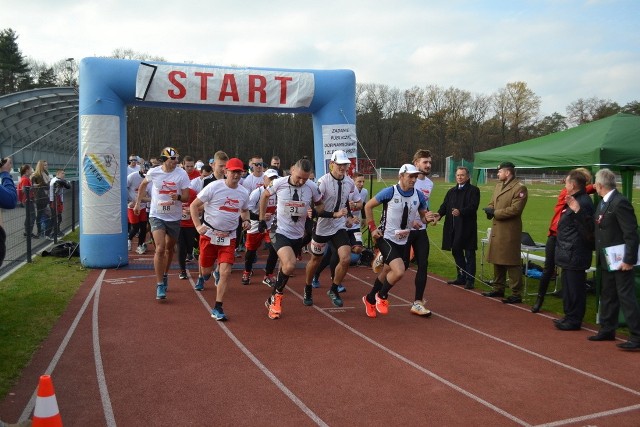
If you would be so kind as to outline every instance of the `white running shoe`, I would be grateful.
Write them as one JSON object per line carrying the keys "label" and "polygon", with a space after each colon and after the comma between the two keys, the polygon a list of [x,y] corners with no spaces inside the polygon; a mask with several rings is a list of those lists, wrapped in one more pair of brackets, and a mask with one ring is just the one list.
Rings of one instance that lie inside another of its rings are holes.
{"label": "white running shoe", "polygon": [[146,249],[146,244],[141,244],[143,245],[139,245],[136,250],[136,253],[141,255],[145,253],[147,248]]}
{"label": "white running shoe", "polygon": [[132,240],[128,240],[128,251],[131,251],[132,246],[131,241]]}
{"label": "white running shoe", "polygon": [[425,303],[424,301],[414,301],[411,308],[411,313],[421,316],[429,317],[432,314],[431,311],[424,307]]}

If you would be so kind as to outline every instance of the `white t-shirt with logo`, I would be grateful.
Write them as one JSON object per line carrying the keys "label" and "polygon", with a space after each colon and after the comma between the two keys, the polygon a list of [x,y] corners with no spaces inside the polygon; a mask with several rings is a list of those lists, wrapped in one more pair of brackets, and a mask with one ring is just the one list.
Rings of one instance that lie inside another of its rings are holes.
{"label": "white t-shirt with logo", "polygon": [[[337,199],[338,195],[339,181],[329,173],[318,179],[318,188],[322,196],[325,211],[334,212],[337,203],[340,209],[346,207],[347,200],[352,196],[352,201],[356,202],[360,201],[359,193],[354,193],[355,188],[355,183],[350,177],[345,176],[342,180],[341,200]],[[320,236],[329,236],[333,235],[338,231],[346,228],[346,223],[347,215],[339,218],[329,218],[319,217],[317,221],[316,229],[315,233]]]}
{"label": "white t-shirt with logo", "polygon": [[[427,176],[423,179],[418,178],[415,183],[414,188],[419,191],[423,194],[427,204],[427,210],[430,206],[430,196],[432,192],[434,184]],[[413,221],[419,221],[422,225],[419,230],[423,230],[426,228],[426,224],[423,223],[421,219],[420,215],[417,211]]]}
{"label": "white t-shirt with logo", "polygon": [[249,193],[247,189],[239,185],[235,188],[229,188],[224,180],[216,180],[201,190],[196,197],[204,203],[204,219],[208,227],[213,228],[208,230],[205,235],[213,240],[219,233],[227,233],[232,234],[232,238],[235,238],[235,231],[238,227],[238,223],[241,211],[248,209],[249,197]]}
{"label": "white t-shirt with logo", "polygon": [[150,217],[154,217],[166,221],[180,221],[182,216],[182,202],[171,198],[171,194],[182,194],[182,190],[189,188],[190,182],[188,175],[182,168],[177,168],[170,172],[164,172],[162,167],[151,168],[147,173],[146,178],[152,185],[150,208]]}
{"label": "white t-shirt with logo", "polygon": [[[259,187],[252,191],[249,197],[249,210],[255,214],[259,216],[259,207],[261,196],[264,190],[264,187]],[[271,214],[271,218],[266,222],[267,226],[267,230],[270,230],[276,216],[277,203],[277,199],[275,195],[271,195],[267,201],[267,205],[266,212]],[[251,220],[251,226],[249,230],[247,230],[247,234],[254,234],[258,233],[259,221]]]}
{"label": "white t-shirt with logo", "polygon": [[246,177],[242,180],[241,185],[247,189],[250,193],[257,188],[265,186],[264,185],[264,177],[263,179],[264,174],[261,175],[257,177],[252,173]]}

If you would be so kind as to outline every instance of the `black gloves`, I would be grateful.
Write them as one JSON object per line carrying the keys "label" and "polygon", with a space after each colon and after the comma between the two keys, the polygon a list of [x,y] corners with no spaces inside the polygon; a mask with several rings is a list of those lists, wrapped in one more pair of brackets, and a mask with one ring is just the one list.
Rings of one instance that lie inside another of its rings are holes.
{"label": "black gloves", "polygon": [[264,233],[267,229],[267,224],[265,220],[260,220],[258,226],[258,232],[260,233]]}
{"label": "black gloves", "polygon": [[493,209],[495,208],[485,207],[487,208],[483,208],[483,210],[486,214],[487,219],[491,220],[492,218],[493,220],[495,210]]}

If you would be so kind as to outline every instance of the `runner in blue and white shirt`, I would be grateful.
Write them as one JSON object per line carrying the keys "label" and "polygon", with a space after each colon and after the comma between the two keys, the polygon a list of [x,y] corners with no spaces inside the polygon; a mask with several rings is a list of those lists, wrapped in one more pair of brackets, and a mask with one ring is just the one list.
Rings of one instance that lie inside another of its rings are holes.
{"label": "runner in blue and white shirt", "polygon": [[263,232],[267,230],[266,216],[269,198],[275,194],[277,198],[277,229],[273,245],[280,261],[280,269],[271,297],[267,300],[266,305],[269,310],[268,315],[270,319],[278,319],[281,314],[281,304],[284,288],[290,276],[294,271],[297,260],[296,253],[300,252],[305,231],[305,223],[307,219],[307,210],[314,205],[321,212],[323,208],[322,197],[315,183],[308,180],[311,172],[311,162],[306,157],[298,161],[291,169],[291,175],[277,179],[261,194],[259,219],[260,223],[259,231]]}
{"label": "runner in blue and white shirt", "polygon": [[[406,269],[404,261],[405,248],[410,232],[414,225],[413,221],[417,211],[424,222],[431,222],[436,221],[433,213],[427,211],[427,203],[422,193],[413,189],[419,172],[413,164],[404,164],[399,171],[399,184],[383,189],[365,205],[365,214],[368,219],[368,224],[372,237],[377,240],[376,244],[384,260],[384,266],[377,278],[370,293],[363,297],[367,316],[376,318],[376,311],[382,314],[388,314],[388,292],[403,276]],[[379,228],[377,227],[373,218],[373,209],[380,205],[384,206]]]}

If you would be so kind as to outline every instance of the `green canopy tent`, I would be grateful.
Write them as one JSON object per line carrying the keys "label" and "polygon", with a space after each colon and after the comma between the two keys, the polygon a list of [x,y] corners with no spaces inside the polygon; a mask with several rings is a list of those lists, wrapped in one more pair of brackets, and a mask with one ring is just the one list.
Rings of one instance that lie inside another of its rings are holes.
{"label": "green canopy tent", "polygon": [[483,169],[495,169],[500,162],[512,161],[518,169],[528,168],[547,169],[572,169],[576,167],[590,167],[594,172],[601,168],[607,168],[619,172],[622,177],[622,192],[630,201],[632,197],[632,183],[635,170],[640,170],[640,115],[619,113],[612,116],[549,135],[494,149],[476,153],[473,164],[475,180]]}
{"label": "green canopy tent", "polygon": [[[609,117],[545,136],[474,154],[474,178],[476,182],[482,170],[495,169],[502,161],[510,161],[515,164],[517,169],[562,169],[569,170],[579,166],[589,168],[595,173],[598,169],[608,168],[621,174],[622,180],[622,193],[632,201],[633,178],[635,171],[640,169],[640,115],[619,113]],[[600,294],[600,267],[596,265],[597,301]],[[636,269],[636,292],[640,299],[640,276]],[[620,321],[624,324],[621,312]]]}

